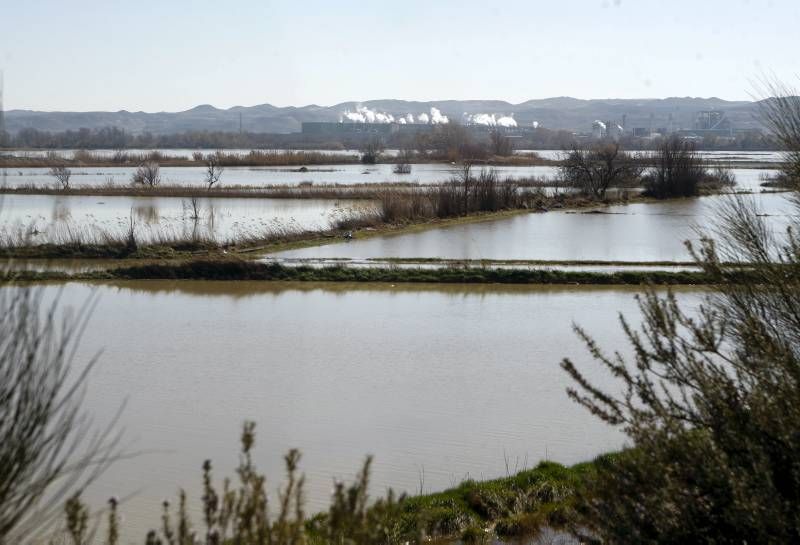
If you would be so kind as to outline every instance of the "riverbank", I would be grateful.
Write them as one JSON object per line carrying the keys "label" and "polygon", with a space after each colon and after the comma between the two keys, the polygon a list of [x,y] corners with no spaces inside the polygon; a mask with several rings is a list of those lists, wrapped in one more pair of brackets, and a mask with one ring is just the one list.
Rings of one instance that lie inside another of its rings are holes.
{"label": "riverbank", "polygon": [[[439,492],[414,496],[392,501],[383,499],[367,510],[369,519],[379,519],[383,527],[392,529],[394,534],[408,541],[421,543],[429,539],[448,541],[460,540],[466,544],[490,543],[493,537],[506,540],[536,537],[546,530],[567,535],[586,529],[580,524],[578,498],[585,482],[595,473],[595,461],[568,466],[545,460],[532,469],[527,469],[503,478],[479,481],[465,480],[456,487]],[[323,512],[306,522],[306,530],[311,541],[324,537],[329,514]]]}
{"label": "riverbank", "polygon": [[[708,285],[712,280],[703,272],[691,270],[668,271],[658,270],[627,270],[606,272],[571,270],[458,267],[419,268],[351,267],[340,265],[317,267],[303,265],[289,266],[273,262],[267,263],[228,258],[162,262],[153,261],[146,263],[77,271],[39,269],[9,270],[0,278],[2,282],[72,281],[85,280],[185,280],[307,282],[410,284],[503,284],[601,286],[652,285],[676,286],[681,285]],[[739,273],[744,281],[746,273]]]}

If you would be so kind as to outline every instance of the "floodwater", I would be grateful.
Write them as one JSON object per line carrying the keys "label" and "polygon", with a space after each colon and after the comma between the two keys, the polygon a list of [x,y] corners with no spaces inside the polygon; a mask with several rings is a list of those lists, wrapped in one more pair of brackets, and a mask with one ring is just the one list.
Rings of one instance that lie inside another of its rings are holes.
{"label": "floodwater", "polygon": [[[393,164],[382,164],[367,166],[359,164],[335,165],[311,165],[303,172],[297,167],[226,167],[220,180],[221,186],[232,186],[295,185],[303,183],[324,184],[366,184],[392,182],[430,184],[440,183],[449,180],[460,172],[459,167],[441,163],[413,164],[411,174],[396,174],[392,172]],[[72,173],[71,184],[77,186],[124,186],[129,184],[136,167],[76,167],[71,169]],[[55,183],[47,168],[5,168],[5,175],[0,174],[0,182],[10,187],[37,186],[51,186]],[[161,167],[161,184],[197,186],[204,186],[205,167]],[[557,167],[542,166],[524,167],[493,167],[502,178],[554,177],[557,173]]]}
{"label": "floodwater", "polygon": [[[603,213],[583,211],[557,211],[524,214],[507,219],[439,228],[411,234],[380,237],[277,253],[279,258],[339,258],[360,259],[397,257],[402,258],[490,259],[638,261],[686,261],[690,258],[683,241],[700,239],[695,228],[707,230],[713,226],[716,212],[729,196],[714,196],[653,203],[640,203],[597,209]],[[742,197],[753,200],[766,216],[767,223],[780,233],[797,212],[783,194],[770,193]]]}
{"label": "floodwater", "polygon": [[[184,486],[195,508],[199,504],[202,461],[213,459],[216,479],[233,474],[241,423],[250,418],[258,423],[255,462],[267,475],[272,494],[283,479],[281,455],[294,446],[303,450],[302,468],[308,478],[309,511],[325,508],[334,478],[351,479],[367,453],[375,455],[372,495],[382,495],[388,487],[409,492],[441,490],[465,479],[496,477],[531,466],[545,458],[571,464],[623,446],[624,438],[568,399],[564,389],[570,382],[558,364],[563,357],[571,357],[599,386],[609,386],[608,378],[592,363],[571,328],[573,321],[582,325],[611,349],[627,350],[616,317],[619,310],[636,322],[635,290],[568,287],[416,286],[144,281],[114,284],[71,284],[43,287],[47,299],[60,295],[61,304],[76,306],[95,296],[96,307],[75,359],[81,363],[103,350],[90,379],[84,406],[100,427],[109,420],[123,402],[127,402],[121,420],[127,451],[143,453],[117,463],[85,495],[98,508],[111,496],[134,496],[122,505],[124,542],[140,542],[148,528],[158,525],[162,498],[173,497]],[[678,292],[682,301],[694,306],[701,292]]]}
{"label": "floodwater", "polygon": [[[411,174],[394,174],[392,164],[366,166],[358,164],[340,165],[313,165],[303,172],[298,167],[226,167],[220,181],[221,186],[247,186],[317,184],[346,184],[403,183],[434,184],[445,182],[458,175],[460,170],[457,166],[440,163],[413,164]],[[129,184],[135,167],[74,167],[70,183],[75,186],[124,186]],[[43,186],[53,186],[54,182],[47,168],[11,168],[0,174],[0,184],[10,187]],[[205,167],[161,167],[162,185],[204,186]],[[558,174],[558,168],[551,166],[503,166],[486,168],[494,170],[502,179],[555,178]],[[765,178],[777,172],[771,169],[731,168],[740,189],[758,191]]]}
{"label": "floodwater", "polygon": [[[778,151],[709,151],[701,150],[697,153],[706,160],[734,164],[744,162],[754,162],[777,163],[783,161],[782,153]],[[225,154],[246,155],[252,151],[280,152],[289,151],[296,151],[327,154],[334,156],[360,156],[359,150],[355,149],[331,150],[304,150],[262,149],[244,148],[242,149],[227,149],[223,150]],[[127,149],[123,151],[133,155],[144,155],[155,151],[166,156],[185,158],[191,158],[194,153],[199,152],[205,155],[216,153],[217,149],[164,149],[155,150],[149,149]],[[72,158],[78,150],[72,149],[58,149],[54,150],[3,150],[0,154],[16,157],[44,157],[52,152],[66,158]],[[535,153],[545,159],[560,160],[565,152],[561,150],[533,150],[521,149],[516,151],[517,154]],[[87,150],[93,155],[112,158],[119,150],[113,149]],[[387,149],[382,153],[387,156],[397,156],[401,150],[393,149]]]}
{"label": "floodwater", "polygon": [[[78,151],[85,151],[94,156],[112,158],[121,150],[113,149],[95,149],[89,150],[61,149],[45,150],[38,149],[34,150],[1,150],[0,154],[14,157],[33,158],[45,157],[52,153],[71,160]],[[361,153],[355,149],[332,150],[312,149],[296,150],[242,148],[238,149],[223,149],[224,154],[245,156],[251,152],[275,152],[279,153],[290,151],[327,154],[333,156],[349,156],[358,157]],[[156,152],[165,156],[189,159],[197,152],[207,155],[216,153],[219,149],[202,148],[198,149],[178,148],[174,149],[166,148],[159,149],[123,149],[123,153],[131,155],[145,155]],[[391,155],[397,154],[400,150],[388,150],[384,153]]]}
{"label": "floodwater", "polygon": [[0,233],[13,237],[24,234],[37,233],[31,240],[39,243],[56,240],[70,230],[85,233],[126,233],[132,220],[141,241],[157,234],[196,235],[223,241],[278,233],[328,229],[338,220],[365,214],[375,210],[370,201],[299,199],[222,198],[199,198],[197,212],[189,199],[169,197],[109,197],[42,195],[8,195],[1,196]]}

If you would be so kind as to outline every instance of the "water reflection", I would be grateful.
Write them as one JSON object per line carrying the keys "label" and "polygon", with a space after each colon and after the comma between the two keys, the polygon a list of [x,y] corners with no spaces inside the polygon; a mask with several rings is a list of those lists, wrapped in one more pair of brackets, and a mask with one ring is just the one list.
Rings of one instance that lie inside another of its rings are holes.
{"label": "water reflection", "polygon": [[[404,258],[493,259],[640,261],[684,261],[690,258],[683,242],[700,238],[697,228],[707,230],[712,227],[719,207],[728,197],[716,196],[651,203],[641,203],[611,207],[592,214],[586,211],[533,213],[516,216],[508,219],[440,228],[412,234],[380,237],[274,254],[282,258],[341,258],[360,259],[397,257]],[[751,197],[765,215],[768,225],[778,233],[783,232],[797,210],[782,194],[761,194]]]}
{"label": "water reflection", "polygon": [[151,225],[158,224],[160,220],[160,216],[158,208],[153,204],[150,203],[146,204],[141,204],[137,203],[132,206],[131,210],[136,220]]}
{"label": "water reflection", "polygon": [[132,224],[140,240],[175,235],[195,234],[222,241],[261,236],[271,233],[289,233],[307,230],[326,230],[345,217],[373,213],[374,205],[368,201],[341,201],[306,199],[182,199],[178,198],[11,195],[2,196],[3,209],[0,218],[0,235],[13,239],[25,233],[36,233],[36,242],[62,240],[71,233],[81,233],[85,237],[99,236],[103,233],[119,234],[127,232]]}
{"label": "water reflection", "polygon": [[[535,462],[546,456],[568,464],[620,446],[623,438],[568,400],[564,392],[566,377],[557,364],[566,355],[583,364],[588,360],[570,325],[577,321],[612,348],[623,346],[615,312],[622,311],[636,320],[634,290],[511,286],[449,287],[435,286],[364,286],[252,283],[146,281],[110,284],[67,284],[60,295],[64,303],[78,305],[94,292],[100,300],[77,356],[82,362],[103,348],[102,357],[92,377],[85,405],[100,424],[110,417],[123,399],[129,401],[123,420],[131,450],[158,451],[119,463],[86,494],[93,505],[103,505],[107,497],[141,490],[125,507],[125,542],[139,538],[158,520],[161,501],[184,485],[197,506],[202,460],[212,458],[218,476],[229,474],[237,462],[236,442],[243,419],[257,420],[259,437],[256,462],[276,484],[282,472],[280,455],[293,446],[303,449],[311,510],[321,508],[328,499],[332,477],[350,478],[366,453],[376,457],[373,491],[377,495],[390,486],[400,490],[418,489],[420,468],[424,468],[426,490],[440,489],[466,477],[487,478],[505,473],[504,458]],[[589,367],[590,379],[605,384],[595,368]],[[61,287],[45,287],[46,297],[56,297]],[[681,300],[694,300],[697,292],[681,292]]]}

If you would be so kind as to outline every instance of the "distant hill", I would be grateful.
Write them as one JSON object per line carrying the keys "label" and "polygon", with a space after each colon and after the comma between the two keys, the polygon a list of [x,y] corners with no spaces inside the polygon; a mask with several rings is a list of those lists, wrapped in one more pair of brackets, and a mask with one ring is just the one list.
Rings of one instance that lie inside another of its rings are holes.
{"label": "distant hill", "polygon": [[626,116],[628,127],[667,127],[671,115],[673,128],[689,128],[698,111],[716,109],[725,111],[735,128],[752,128],[760,126],[755,118],[757,103],[746,101],[728,101],[717,98],[676,97],[661,99],[604,99],[584,100],[567,97],[528,100],[519,104],[490,100],[450,100],[421,102],[397,100],[374,100],[362,102],[347,102],[331,106],[278,107],[268,104],[246,107],[238,106],[221,110],[210,105],[201,105],[182,112],[161,112],[155,113],[120,111],[116,112],[52,112],[13,110],[6,112],[6,129],[13,133],[25,128],[53,131],[76,130],[82,128],[95,129],[114,126],[135,134],[146,132],[165,134],[189,131],[239,131],[240,118],[244,130],[252,132],[285,133],[298,132],[303,121],[338,121],[342,112],[362,106],[399,117],[410,113],[417,115],[435,107],[452,119],[460,120],[464,114],[488,113],[513,114],[519,125],[528,125],[535,121],[546,128],[588,131],[593,120],[621,122]]}

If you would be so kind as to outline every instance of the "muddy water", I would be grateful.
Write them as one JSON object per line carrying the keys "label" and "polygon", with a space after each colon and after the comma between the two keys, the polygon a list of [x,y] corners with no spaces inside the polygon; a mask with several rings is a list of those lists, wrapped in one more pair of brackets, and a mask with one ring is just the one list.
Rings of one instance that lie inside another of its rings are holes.
{"label": "muddy water", "polygon": [[[735,164],[739,162],[754,162],[777,163],[783,161],[782,153],[777,151],[698,151],[698,155],[710,161]],[[216,153],[217,149],[161,149],[157,150],[143,149],[129,149],[124,152],[134,155],[144,155],[156,151],[163,155],[172,157],[191,158],[195,152],[199,152],[205,155]],[[59,150],[4,150],[3,154],[18,157],[43,157],[52,152],[66,158],[72,158],[77,150],[71,149]],[[515,152],[519,154],[535,153],[545,159],[560,160],[564,154],[564,150],[520,150]],[[360,153],[358,149],[348,150],[288,150],[295,151],[328,154],[336,156],[347,156],[358,157]],[[282,152],[287,150],[254,150],[250,148],[244,149],[227,149],[223,150],[225,154],[246,155],[252,151]],[[91,155],[112,158],[119,150],[109,149],[90,150]],[[387,149],[383,153],[388,156],[397,156],[400,150],[394,149]]]}
{"label": "muddy water", "polygon": [[[309,166],[306,172],[293,167],[227,167],[222,175],[220,182],[222,186],[229,185],[255,186],[270,185],[296,185],[300,183],[329,184],[362,184],[396,182],[430,184],[446,181],[459,172],[457,168],[446,163],[413,164],[411,174],[393,174],[393,164],[383,164],[367,166],[358,164],[346,165],[321,165]],[[97,186],[108,185],[123,186],[129,184],[134,171],[134,167],[76,167],[72,169],[71,183],[76,186]],[[5,170],[5,176],[0,171],[0,181],[11,187],[28,186],[51,186],[54,182],[46,168],[14,168]],[[202,186],[205,174],[205,167],[161,167],[162,184],[194,185]],[[536,176],[554,176],[558,170],[554,167],[539,166],[535,167],[499,167],[495,169],[501,177],[526,178]]]}
{"label": "muddy water", "polygon": [[[565,355],[576,359],[602,384],[607,381],[588,361],[570,326],[576,320],[610,347],[625,347],[615,319],[617,310],[635,318],[634,290],[620,289],[413,286],[291,285],[248,283],[152,281],[101,285],[67,284],[60,295],[64,304],[80,304],[93,293],[99,301],[78,353],[80,362],[103,350],[86,398],[86,407],[100,425],[127,399],[122,421],[129,450],[146,452],[118,463],[86,495],[98,507],[108,496],[135,494],[123,507],[125,542],[141,540],[147,528],[157,524],[161,501],[184,486],[197,505],[202,460],[211,457],[219,471],[228,474],[237,460],[236,451],[240,425],[246,418],[258,421],[257,464],[269,474],[272,489],[282,476],[281,455],[292,446],[303,449],[303,467],[308,477],[310,510],[325,507],[333,477],[351,478],[366,454],[375,454],[373,494],[380,494],[388,487],[409,491],[442,489],[467,477],[488,478],[533,465],[545,457],[570,464],[622,446],[623,438],[568,400],[564,392],[568,380],[557,364]],[[688,291],[680,296],[694,303],[700,294]],[[54,296],[61,288],[49,285],[47,295]]]}
{"label": "muddy water", "polygon": [[161,233],[185,236],[195,235],[214,238],[221,241],[252,236],[256,237],[272,232],[291,232],[329,229],[337,220],[372,212],[375,206],[366,201],[299,199],[257,199],[249,198],[199,199],[196,212],[189,199],[158,197],[107,197],[28,195],[6,195],[1,197],[0,232],[12,237],[20,233],[34,233],[32,240],[39,243],[58,239],[71,230],[86,233],[88,237],[100,232],[125,233],[133,220],[140,241]]}
{"label": "muddy water", "polygon": [[[458,169],[452,165],[437,163],[412,165],[412,173],[403,175],[392,173],[393,165],[382,164],[366,167],[362,165],[330,165],[312,166],[303,172],[291,167],[227,167],[221,178],[222,188],[226,185],[234,186],[295,185],[303,183],[322,184],[367,184],[392,182],[430,184],[443,183],[458,174]],[[74,167],[71,180],[72,186],[124,186],[128,184],[134,171],[133,167]],[[38,186],[52,186],[54,181],[45,168],[17,168],[0,170],[0,183],[9,187]],[[206,170],[200,167],[161,167],[162,184],[202,186]],[[492,167],[502,178],[523,179],[537,177],[553,179],[559,174],[556,166],[521,166],[517,167]],[[768,169],[732,168],[739,189],[758,191],[765,178],[774,174],[775,170]]]}
{"label": "muddy water", "polygon": [[[707,229],[713,225],[716,212],[727,197],[705,197],[656,203],[645,203],[610,207],[598,213],[555,211],[525,214],[502,220],[453,226],[406,235],[379,237],[274,254],[282,258],[331,258],[340,257],[358,259],[399,257],[408,258],[573,260],[636,261],[686,261],[689,257],[684,240],[699,240],[696,228]],[[762,194],[751,197],[767,216],[766,220],[777,231],[783,231],[796,211],[782,194]]]}

